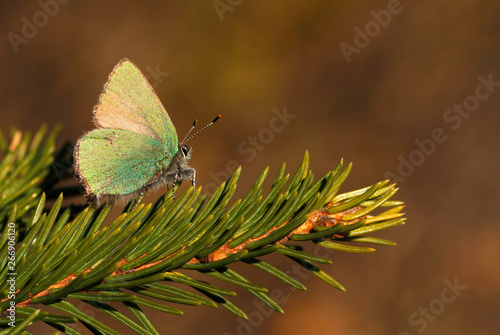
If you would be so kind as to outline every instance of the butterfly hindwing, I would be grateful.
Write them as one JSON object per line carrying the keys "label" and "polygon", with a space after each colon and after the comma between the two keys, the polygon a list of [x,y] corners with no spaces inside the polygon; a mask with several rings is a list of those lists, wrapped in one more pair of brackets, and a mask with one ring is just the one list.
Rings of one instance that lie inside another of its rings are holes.
{"label": "butterfly hindwing", "polygon": [[164,149],[163,145],[153,137],[132,131],[116,129],[97,129],[81,137],[76,146],[75,167],[76,172],[84,187],[87,195],[125,195],[139,190],[168,164],[172,158]]}
{"label": "butterfly hindwing", "polygon": [[164,108],[155,92],[145,77],[137,67],[127,59],[123,59],[115,67],[109,76],[94,111],[94,121],[98,127],[103,128],[120,129],[138,133],[155,139],[161,143],[167,153],[173,156],[178,150],[178,140],[175,128],[167,112]]}

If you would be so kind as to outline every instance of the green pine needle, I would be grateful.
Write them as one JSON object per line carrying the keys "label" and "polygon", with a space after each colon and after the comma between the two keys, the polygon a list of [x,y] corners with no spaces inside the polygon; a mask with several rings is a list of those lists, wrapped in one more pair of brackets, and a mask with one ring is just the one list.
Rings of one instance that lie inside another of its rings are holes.
{"label": "green pine needle", "polygon": [[[208,198],[200,188],[189,187],[173,201],[170,189],[154,204],[135,204],[126,207],[121,215],[112,218],[112,204],[100,207],[65,205],[76,187],[56,188],[57,182],[70,176],[71,146],[66,145],[55,155],[55,141],[59,127],[48,134],[47,126],[42,126],[34,136],[14,129],[9,139],[0,132],[0,223],[3,228],[0,238],[0,310],[4,311],[10,306],[8,277],[16,273],[16,332],[29,331],[31,325],[42,322],[68,334],[82,334],[70,325],[78,321],[94,333],[119,334],[104,321],[88,316],[66,299],[79,300],[105,313],[139,334],[159,334],[142,307],[152,308],[171,314],[182,315],[182,305],[216,307],[220,305],[242,318],[248,318],[243,310],[236,306],[235,291],[217,286],[221,283],[245,289],[276,312],[284,313],[283,308],[267,294],[269,289],[259,284],[259,275],[247,279],[232,268],[233,263],[239,262],[274,277],[296,289],[306,290],[305,285],[263,260],[268,253],[280,254],[303,267],[326,283],[340,290],[346,289],[320,267],[331,264],[331,260],[304,253],[301,247],[288,244],[289,240],[344,252],[367,253],[376,250],[352,242],[391,246],[396,243],[369,235],[373,232],[404,224],[403,203],[392,199],[398,188],[383,181],[355,191],[338,194],[352,167],[341,162],[333,170],[316,180],[309,168],[309,154],[305,153],[302,163],[293,175],[287,173],[284,163],[277,172],[268,191],[262,187],[269,174],[269,168],[264,169],[244,198],[232,200],[241,174],[241,167]],[[42,304],[60,311],[64,315],[54,315],[37,309],[35,304]],[[9,267],[9,244],[15,244],[15,269]],[[9,331],[9,318],[0,318],[0,328]]]}

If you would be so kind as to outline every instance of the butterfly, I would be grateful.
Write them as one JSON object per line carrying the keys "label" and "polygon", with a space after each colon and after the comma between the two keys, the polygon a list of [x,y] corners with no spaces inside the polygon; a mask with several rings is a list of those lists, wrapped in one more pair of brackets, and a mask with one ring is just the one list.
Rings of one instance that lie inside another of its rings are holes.
{"label": "butterfly", "polygon": [[138,197],[142,197],[147,191],[157,189],[165,184],[168,188],[189,178],[195,186],[196,170],[188,165],[193,150],[185,144],[192,137],[218,120],[220,115],[186,140],[190,132],[194,129],[196,122],[180,144],[175,128],[165,108],[144,75],[131,61],[125,58],[114,67],[105,84],[93,112],[93,122],[97,128],[80,137],[76,144],[74,152],[74,171],[88,200],[99,205],[110,202],[128,202]]}

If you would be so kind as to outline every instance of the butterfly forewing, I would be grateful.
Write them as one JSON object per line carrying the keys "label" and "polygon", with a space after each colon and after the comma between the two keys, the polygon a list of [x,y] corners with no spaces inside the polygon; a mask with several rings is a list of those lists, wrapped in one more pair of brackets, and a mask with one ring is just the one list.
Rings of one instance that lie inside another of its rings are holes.
{"label": "butterfly forewing", "polygon": [[94,121],[98,127],[105,128],[120,129],[138,133],[151,137],[161,142],[166,152],[171,158],[178,150],[178,138],[173,124],[170,118],[153,89],[139,69],[131,62],[127,59],[123,59],[120,63],[116,65],[109,77],[100,96],[98,103],[94,109]]}

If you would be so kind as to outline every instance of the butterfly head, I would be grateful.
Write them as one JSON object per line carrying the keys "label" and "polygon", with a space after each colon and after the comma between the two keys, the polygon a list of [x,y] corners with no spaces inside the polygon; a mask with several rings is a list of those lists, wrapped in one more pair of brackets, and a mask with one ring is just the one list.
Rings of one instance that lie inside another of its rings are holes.
{"label": "butterfly head", "polygon": [[191,158],[192,152],[192,148],[183,143],[181,144],[180,144],[178,149],[180,154],[183,159],[188,160]]}

